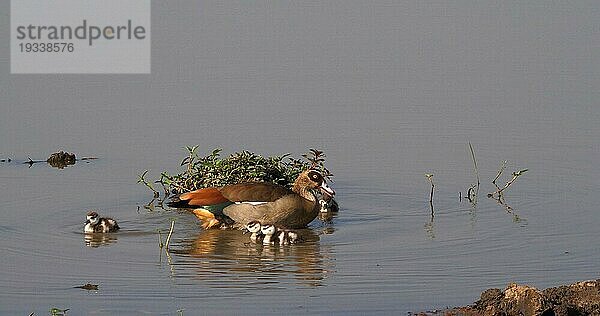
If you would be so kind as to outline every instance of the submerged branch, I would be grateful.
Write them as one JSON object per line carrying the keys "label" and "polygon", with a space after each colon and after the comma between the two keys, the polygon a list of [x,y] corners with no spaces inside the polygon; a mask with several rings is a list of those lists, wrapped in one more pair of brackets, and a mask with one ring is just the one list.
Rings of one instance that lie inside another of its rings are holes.
{"label": "submerged branch", "polygon": [[513,172],[512,177],[505,185],[503,188],[499,188],[500,187],[496,186],[498,189],[494,192],[490,193],[488,193],[488,197],[493,197],[497,195],[502,195],[503,192],[515,182],[517,178],[529,170],[527,169],[523,169],[517,172]]}

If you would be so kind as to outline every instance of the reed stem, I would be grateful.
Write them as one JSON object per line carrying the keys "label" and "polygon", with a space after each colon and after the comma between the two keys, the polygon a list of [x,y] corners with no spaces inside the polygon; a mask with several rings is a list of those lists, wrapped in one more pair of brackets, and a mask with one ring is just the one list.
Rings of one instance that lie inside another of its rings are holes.
{"label": "reed stem", "polygon": [[471,155],[474,165],[474,171],[476,176],[477,182],[477,186],[481,185],[480,184],[480,180],[478,168],[477,163],[475,156],[474,150],[472,145],[469,141],[469,147]]}
{"label": "reed stem", "polygon": [[175,220],[172,220],[171,223],[170,229],[169,233],[167,237],[165,246],[167,250],[169,249],[169,245],[170,241],[174,228]]}

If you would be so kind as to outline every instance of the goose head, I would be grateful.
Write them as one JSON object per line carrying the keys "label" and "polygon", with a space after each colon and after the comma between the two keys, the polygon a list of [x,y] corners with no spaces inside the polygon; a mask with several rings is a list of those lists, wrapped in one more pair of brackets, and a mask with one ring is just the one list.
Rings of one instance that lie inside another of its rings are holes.
{"label": "goose head", "polygon": [[263,235],[267,236],[271,236],[275,234],[276,230],[275,226],[267,224],[266,225],[262,225],[261,231]]}
{"label": "goose head", "polygon": [[261,223],[257,221],[251,221],[245,225],[245,231],[255,234],[261,232]]}
{"label": "goose head", "polygon": [[299,234],[297,232],[293,231],[288,231],[287,234],[287,236],[289,240],[289,242],[294,243],[298,241],[299,241]]}
{"label": "goose head", "polygon": [[99,217],[98,213],[94,211],[90,211],[87,215],[85,224],[91,224],[92,226],[97,224],[99,221]]}
{"label": "goose head", "polygon": [[293,187],[294,192],[301,193],[307,190],[313,191],[320,190],[322,194],[332,197],[335,195],[335,191],[328,186],[325,179],[319,171],[312,169],[308,169],[301,173],[296,180]]}

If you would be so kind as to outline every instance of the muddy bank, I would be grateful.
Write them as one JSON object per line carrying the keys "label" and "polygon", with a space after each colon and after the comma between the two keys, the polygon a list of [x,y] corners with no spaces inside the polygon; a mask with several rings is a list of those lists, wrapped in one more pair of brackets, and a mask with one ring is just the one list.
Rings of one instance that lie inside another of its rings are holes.
{"label": "muddy bank", "polygon": [[578,315],[600,315],[600,280],[584,281],[568,285],[539,290],[533,287],[511,283],[503,291],[499,289],[488,289],[481,294],[480,299],[470,306],[460,307],[442,311],[420,313],[416,315],[483,315],[487,316],[498,315],[555,315],[560,316],[567,315],[571,316]]}

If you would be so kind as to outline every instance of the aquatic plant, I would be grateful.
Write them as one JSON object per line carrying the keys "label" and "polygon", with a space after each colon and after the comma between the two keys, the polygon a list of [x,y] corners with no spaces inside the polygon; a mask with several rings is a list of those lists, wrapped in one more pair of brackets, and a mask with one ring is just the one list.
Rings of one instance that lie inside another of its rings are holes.
{"label": "aquatic plant", "polygon": [[[179,164],[185,170],[176,174],[170,174],[165,171],[161,172],[160,178],[153,183],[162,185],[166,197],[172,194],[178,194],[206,187],[215,187],[246,182],[269,182],[285,186],[290,188],[299,174],[308,168],[313,168],[318,170],[330,180],[333,175],[324,165],[326,155],[322,151],[311,148],[308,153],[302,155],[302,158],[295,158],[288,154],[265,157],[246,150],[233,153],[226,157],[221,156],[222,148],[215,149],[207,155],[201,157],[198,153],[198,146],[192,147],[186,147],[187,155]],[[158,197],[158,192],[145,178],[148,171],[146,169],[139,177],[138,182],[144,185],[153,191],[155,198]]]}
{"label": "aquatic plant", "polygon": [[159,196],[159,192],[155,189],[154,189],[153,185],[146,180],[145,177],[149,170],[145,170],[142,174],[138,175],[138,179],[137,183],[140,184],[140,183],[144,185],[152,191],[153,191],[154,197],[154,198],[158,198]]}

